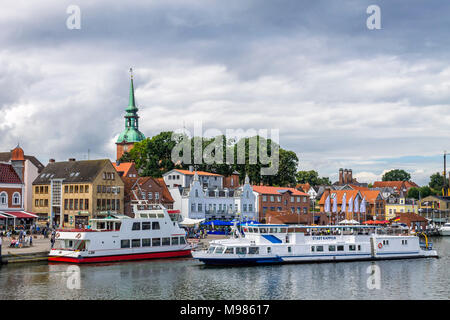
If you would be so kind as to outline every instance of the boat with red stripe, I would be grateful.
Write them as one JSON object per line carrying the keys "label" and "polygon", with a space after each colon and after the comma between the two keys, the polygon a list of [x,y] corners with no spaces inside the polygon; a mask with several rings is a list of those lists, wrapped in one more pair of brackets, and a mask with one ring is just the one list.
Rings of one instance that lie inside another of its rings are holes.
{"label": "boat with red stripe", "polygon": [[151,204],[145,200],[132,201],[134,218],[117,214],[111,214],[105,217],[90,219],[90,229],[58,229],[55,236],[55,243],[49,254],[49,262],[80,263],[116,262],[121,261],[170,258],[187,257],[191,256],[191,245],[185,240],[185,231],[176,222],[171,220],[166,208],[160,204]]}

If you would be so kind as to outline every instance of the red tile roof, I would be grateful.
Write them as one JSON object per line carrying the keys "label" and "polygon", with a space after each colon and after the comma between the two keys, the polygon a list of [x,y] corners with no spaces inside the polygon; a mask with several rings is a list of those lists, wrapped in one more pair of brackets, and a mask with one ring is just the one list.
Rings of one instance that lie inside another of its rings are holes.
{"label": "red tile roof", "polygon": [[[222,175],[214,173],[207,172],[201,171],[196,171],[199,176],[222,176]],[[175,171],[176,171],[183,174],[188,175],[194,175],[195,171],[184,170],[180,169],[175,169]]]}
{"label": "red tile roof", "polygon": [[117,172],[124,172],[123,176],[127,176],[128,172],[134,165],[134,163],[132,162],[125,162],[121,163],[118,165],[114,162],[112,163],[115,168]]}
{"label": "red tile roof", "polygon": [[300,188],[305,192],[308,192],[310,188],[310,184],[308,183],[304,183],[306,184],[297,184],[296,187],[297,189]]}
{"label": "red tile roof", "polygon": [[289,190],[293,195],[310,196],[306,193],[300,191],[294,188],[283,187],[263,186],[259,186],[253,185],[252,187],[253,191],[254,191],[261,194],[273,194],[277,195],[281,194],[280,191],[282,191]]}
{"label": "red tile roof", "polygon": [[15,171],[12,165],[8,164],[0,163],[0,183],[18,184],[22,184],[22,182],[20,178]]}

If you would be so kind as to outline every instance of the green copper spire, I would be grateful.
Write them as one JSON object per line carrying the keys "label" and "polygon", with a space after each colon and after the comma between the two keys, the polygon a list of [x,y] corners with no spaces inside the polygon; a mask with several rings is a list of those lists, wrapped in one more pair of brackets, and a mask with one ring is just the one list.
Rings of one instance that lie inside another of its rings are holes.
{"label": "green copper spire", "polygon": [[133,81],[133,77],[132,68],[130,68],[131,78],[130,87],[129,98],[129,102],[128,106],[126,110],[129,113],[136,113],[138,110],[135,104],[134,87]]}
{"label": "green copper spire", "polygon": [[129,95],[129,104],[125,111],[126,111],[125,118],[125,129],[120,135],[116,143],[131,142],[138,142],[144,140],[145,136],[139,131],[138,126],[138,120],[139,116],[137,114],[138,109],[135,104],[134,89],[133,79],[132,68],[130,68],[131,78],[130,90]]}

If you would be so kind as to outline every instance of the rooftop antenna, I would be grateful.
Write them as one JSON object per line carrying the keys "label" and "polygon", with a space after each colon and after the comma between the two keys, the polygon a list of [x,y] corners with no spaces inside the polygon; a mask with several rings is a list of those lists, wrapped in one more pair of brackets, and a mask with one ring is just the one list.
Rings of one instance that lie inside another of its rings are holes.
{"label": "rooftop antenna", "polygon": [[87,160],[90,160],[90,149],[88,149],[87,156]]}

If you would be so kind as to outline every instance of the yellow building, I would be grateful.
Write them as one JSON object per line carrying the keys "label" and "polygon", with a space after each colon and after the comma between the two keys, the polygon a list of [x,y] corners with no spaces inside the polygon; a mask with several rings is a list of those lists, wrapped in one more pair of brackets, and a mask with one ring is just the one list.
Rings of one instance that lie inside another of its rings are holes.
{"label": "yellow building", "polygon": [[403,196],[397,197],[393,195],[386,200],[385,207],[385,215],[386,221],[396,217],[400,213],[408,212],[412,212],[418,214],[419,204],[415,199],[406,198]]}
{"label": "yellow building", "polygon": [[90,219],[110,213],[123,214],[124,204],[124,183],[112,164],[108,159],[76,161],[70,158],[69,161],[61,162],[50,161],[33,183],[33,211],[42,218],[47,216],[47,221],[65,228],[71,228],[88,225]]}

